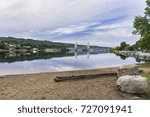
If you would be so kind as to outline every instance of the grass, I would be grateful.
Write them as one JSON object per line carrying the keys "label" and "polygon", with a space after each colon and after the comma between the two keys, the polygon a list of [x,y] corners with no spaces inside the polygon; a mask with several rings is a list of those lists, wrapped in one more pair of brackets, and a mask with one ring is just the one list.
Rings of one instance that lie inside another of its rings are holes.
{"label": "grass", "polygon": [[150,81],[150,73],[142,73],[141,75],[144,77],[148,78]]}
{"label": "grass", "polygon": [[136,64],[142,67],[150,67],[150,62],[146,62],[144,63],[143,63]]}
{"label": "grass", "polygon": [[[150,77],[150,72],[143,72],[145,73],[141,73],[140,75],[148,79],[149,85],[150,85]],[[144,63],[136,64],[140,67],[150,68],[150,62],[146,62]],[[150,86],[149,86],[145,91],[145,94],[144,92],[146,99],[150,99]]]}
{"label": "grass", "polygon": [[[150,67],[150,60],[149,62],[142,63],[136,64],[140,67]],[[150,79],[150,72],[145,72],[141,74],[142,76],[148,78],[149,81]]]}
{"label": "grass", "polygon": [[[150,88],[148,88],[144,91],[146,92],[144,93],[147,99],[150,99]],[[141,74],[142,76],[147,78],[150,83],[150,72],[148,73],[143,73]]]}

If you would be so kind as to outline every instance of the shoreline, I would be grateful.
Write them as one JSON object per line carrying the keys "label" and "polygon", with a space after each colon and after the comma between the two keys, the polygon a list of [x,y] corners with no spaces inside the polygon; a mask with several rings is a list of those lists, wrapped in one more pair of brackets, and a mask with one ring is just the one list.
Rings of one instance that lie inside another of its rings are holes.
{"label": "shoreline", "polygon": [[47,72],[49,71],[43,72],[38,72],[28,73],[24,73],[10,74],[3,74],[5,75],[1,74],[0,73],[0,78],[3,77],[8,76],[12,76],[25,75],[33,75],[38,74],[36,75],[41,74],[51,74],[55,73],[53,74],[67,72],[67,73],[70,72],[80,72],[93,71],[107,69],[116,69],[120,67],[118,66],[114,66],[116,67],[106,67],[91,69],[83,69],[79,70],[81,69],[77,70],[73,70],[61,71],[55,71]]}
{"label": "shoreline", "polygon": [[100,76],[96,78],[90,79],[86,79],[67,81],[55,83],[53,79],[57,76],[61,76],[82,75],[86,75],[90,74],[104,73],[117,72],[118,67],[114,67],[112,68],[104,68],[88,70],[64,71],[66,72],[64,72],[40,73],[16,75],[12,75],[0,76],[0,99],[3,100],[95,100],[114,99],[112,100],[119,99],[123,100],[126,99],[131,99],[138,96],[142,99],[147,99],[147,97],[143,94],[138,95],[136,94],[131,94],[123,93],[118,90],[116,86],[116,82],[117,78],[113,76],[108,76],[106,77]]}

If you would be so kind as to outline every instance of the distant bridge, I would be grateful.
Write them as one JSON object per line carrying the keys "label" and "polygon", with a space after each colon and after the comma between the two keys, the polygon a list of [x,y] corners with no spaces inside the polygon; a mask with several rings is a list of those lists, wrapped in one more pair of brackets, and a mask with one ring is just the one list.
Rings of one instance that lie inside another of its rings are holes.
{"label": "distant bridge", "polygon": [[90,54],[96,54],[109,52],[107,51],[109,50],[104,47],[92,46],[91,47],[88,41],[87,46],[79,46],[77,43],[77,41],[74,46],[74,48],[71,48],[71,52],[75,54],[75,58],[77,58],[77,56],[83,54],[87,54],[87,58],[89,59]]}
{"label": "distant bridge", "polygon": [[77,41],[75,44],[74,51],[77,52],[84,52],[82,51],[90,52],[90,46],[88,41],[86,48],[82,47],[78,47]]}

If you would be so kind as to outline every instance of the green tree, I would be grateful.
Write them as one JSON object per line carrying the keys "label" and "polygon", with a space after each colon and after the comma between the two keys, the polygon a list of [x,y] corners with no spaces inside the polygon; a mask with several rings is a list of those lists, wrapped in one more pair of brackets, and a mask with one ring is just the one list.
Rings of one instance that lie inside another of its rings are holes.
{"label": "green tree", "polygon": [[119,51],[120,50],[128,50],[130,46],[130,45],[125,42],[122,42],[120,45]]}
{"label": "green tree", "polygon": [[0,49],[5,49],[6,47],[5,43],[1,41],[0,42]]}
{"label": "green tree", "polygon": [[141,36],[140,41],[139,40],[137,44],[138,48],[139,48],[146,51],[150,51],[150,0],[147,0],[147,7],[145,9],[145,14],[142,18],[142,16],[136,16],[134,21],[134,25],[135,31],[133,31],[133,34],[139,35]]}

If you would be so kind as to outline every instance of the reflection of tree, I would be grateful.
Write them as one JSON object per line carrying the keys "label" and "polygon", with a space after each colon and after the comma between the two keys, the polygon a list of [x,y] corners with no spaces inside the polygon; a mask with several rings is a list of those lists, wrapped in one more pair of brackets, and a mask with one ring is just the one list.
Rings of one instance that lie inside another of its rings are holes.
{"label": "reflection of tree", "polygon": [[127,60],[125,59],[129,57],[124,55],[119,54],[115,54],[115,55],[120,57],[122,60]]}
{"label": "reflection of tree", "polygon": [[120,58],[123,60],[127,60],[125,59],[129,57],[122,55],[121,56],[120,54]]}
{"label": "reflection of tree", "polygon": [[11,55],[10,57],[10,53],[5,53],[7,52],[3,53],[0,53],[0,62],[8,62],[8,63],[20,61],[30,61],[40,59],[50,59],[56,57],[56,58],[59,57],[70,56],[74,56],[74,54],[72,53],[48,53],[40,52],[35,54],[33,53],[28,54],[30,53],[25,53],[13,54],[13,56]]}
{"label": "reflection of tree", "polygon": [[136,61],[140,63],[142,60],[138,58],[135,58]]}
{"label": "reflection of tree", "polygon": [[[145,62],[150,60],[142,59],[138,56],[134,56],[134,57],[137,63],[138,61],[140,63],[141,62]],[[127,60],[125,59],[131,56],[127,56],[119,54],[115,54],[115,55],[120,57],[122,60]]]}

